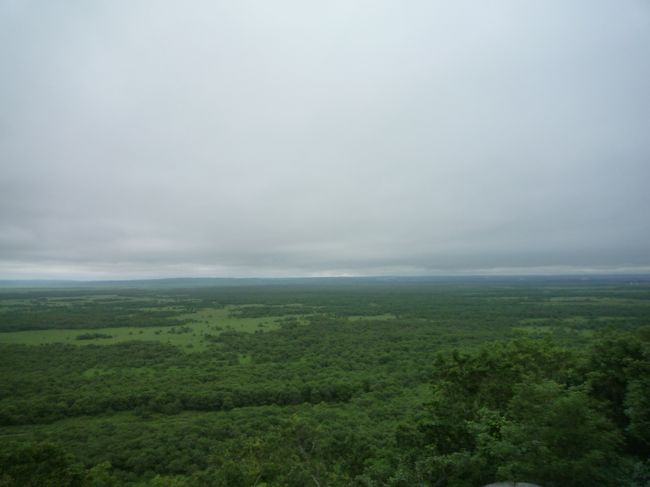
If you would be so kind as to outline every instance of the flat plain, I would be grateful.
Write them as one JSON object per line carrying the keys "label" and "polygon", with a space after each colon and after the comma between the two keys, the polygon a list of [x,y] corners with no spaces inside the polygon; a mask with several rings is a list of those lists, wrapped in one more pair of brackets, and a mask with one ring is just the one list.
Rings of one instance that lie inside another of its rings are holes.
{"label": "flat plain", "polygon": [[[430,485],[444,477],[448,486],[474,485],[513,478],[551,485],[641,485],[648,468],[647,386],[650,382],[650,280],[624,276],[583,280],[567,278],[503,279],[325,279],[239,283],[173,282],[35,287],[3,286],[0,295],[0,485],[60,485],[204,486],[292,485]],[[562,414],[584,418],[573,433],[573,464],[564,458],[557,440],[565,435]],[[542,455],[521,436],[534,430],[544,446]],[[542,397],[549,411],[539,411],[527,398]],[[573,472],[577,467],[591,471],[576,480]]]}

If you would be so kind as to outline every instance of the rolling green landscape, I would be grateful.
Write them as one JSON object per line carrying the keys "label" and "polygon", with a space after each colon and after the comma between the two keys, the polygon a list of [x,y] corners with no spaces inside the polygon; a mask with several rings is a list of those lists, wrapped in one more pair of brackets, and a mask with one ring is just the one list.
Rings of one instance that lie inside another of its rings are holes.
{"label": "rolling green landscape", "polygon": [[650,486],[650,279],[623,276],[582,278],[384,278],[241,280],[171,280],[101,283],[0,283],[0,486],[175,486],[461,486],[474,487],[497,481],[529,481],[545,486]]}

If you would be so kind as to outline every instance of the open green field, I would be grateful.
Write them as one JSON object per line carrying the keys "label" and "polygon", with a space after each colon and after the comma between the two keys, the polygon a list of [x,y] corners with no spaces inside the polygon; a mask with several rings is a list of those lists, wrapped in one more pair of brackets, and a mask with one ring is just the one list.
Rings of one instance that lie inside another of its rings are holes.
{"label": "open green field", "polygon": [[[179,314],[178,319],[187,324],[183,325],[158,327],[154,326],[143,327],[139,326],[65,329],[30,330],[0,333],[0,343],[14,344],[37,345],[56,343],[64,343],[74,345],[106,345],[136,340],[141,341],[156,341],[176,346],[187,351],[195,351],[204,350],[208,343],[206,336],[215,336],[225,331],[233,331],[251,333],[257,331],[266,331],[278,328],[283,316],[277,317],[241,318],[232,316],[233,306],[219,309],[208,308],[192,313]],[[80,336],[91,336],[99,331],[108,337],[79,339]]]}
{"label": "open green field", "polygon": [[606,278],[592,280],[550,279],[384,280],[363,279],[280,281],[178,287],[159,283],[117,286],[1,287],[0,292],[0,485],[8,487],[47,485],[86,487],[393,486],[439,485],[463,487],[516,478],[550,486],[642,486],[650,476],[650,395],[650,280]]}

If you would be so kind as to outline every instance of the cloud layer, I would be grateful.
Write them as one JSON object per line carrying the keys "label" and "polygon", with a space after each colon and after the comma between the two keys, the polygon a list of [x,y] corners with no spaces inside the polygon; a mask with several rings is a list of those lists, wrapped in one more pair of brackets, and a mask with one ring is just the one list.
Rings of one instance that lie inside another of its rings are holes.
{"label": "cloud layer", "polygon": [[371,0],[318,2],[291,1],[193,2],[68,1],[44,3],[14,0],[0,3],[0,247],[0,277],[143,277],[185,275],[250,276],[467,273],[478,272],[650,271],[650,8],[645,1],[451,2]]}

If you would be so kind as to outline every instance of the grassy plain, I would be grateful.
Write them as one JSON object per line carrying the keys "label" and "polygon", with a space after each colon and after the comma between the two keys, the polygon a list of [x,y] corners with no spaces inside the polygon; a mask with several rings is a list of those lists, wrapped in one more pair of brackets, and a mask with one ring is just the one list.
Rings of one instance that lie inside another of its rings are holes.
{"label": "grassy plain", "polygon": [[179,320],[188,324],[176,326],[154,326],[140,327],[136,326],[122,327],[104,327],[100,329],[102,334],[110,335],[110,338],[78,339],[80,335],[96,333],[98,328],[30,330],[0,333],[0,343],[13,344],[38,345],[57,343],[63,343],[82,346],[87,345],[107,345],[135,340],[142,341],[153,341],[173,345],[187,351],[201,351],[207,347],[206,335],[216,336],[225,331],[234,331],[251,333],[257,331],[266,331],[277,329],[284,316],[276,317],[243,318],[232,316],[232,312],[237,307],[208,308],[192,313],[184,313],[177,316]]}

